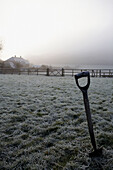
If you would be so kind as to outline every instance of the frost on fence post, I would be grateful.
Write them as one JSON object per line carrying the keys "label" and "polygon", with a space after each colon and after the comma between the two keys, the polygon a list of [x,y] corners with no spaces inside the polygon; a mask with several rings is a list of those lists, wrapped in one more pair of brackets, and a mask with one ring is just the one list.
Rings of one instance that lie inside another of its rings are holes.
{"label": "frost on fence post", "polygon": [[101,77],[101,70],[99,70],[99,77]]}
{"label": "frost on fence post", "polygon": [[62,76],[64,76],[64,68],[62,68]]}
{"label": "frost on fence post", "polygon": [[28,67],[28,76],[30,72],[29,68]]}
{"label": "frost on fence post", "polygon": [[47,68],[47,74],[45,75],[49,76],[49,68]]}
{"label": "frost on fence post", "polygon": [[37,76],[38,74],[38,68],[37,70]]}

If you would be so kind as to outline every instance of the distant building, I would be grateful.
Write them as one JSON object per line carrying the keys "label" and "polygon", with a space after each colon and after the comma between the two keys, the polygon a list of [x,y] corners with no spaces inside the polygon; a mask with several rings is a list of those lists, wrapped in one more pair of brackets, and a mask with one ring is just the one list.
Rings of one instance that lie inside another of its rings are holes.
{"label": "distant building", "polygon": [[12,57],[10,58],[5,61],[4,62],[4,67],[7,68],[17,69],[18,68],[25,68],[30,66],[28,65],[30,65],[28,60],[23,59],[20,55],[20,57],[13,56],[15,57]]}

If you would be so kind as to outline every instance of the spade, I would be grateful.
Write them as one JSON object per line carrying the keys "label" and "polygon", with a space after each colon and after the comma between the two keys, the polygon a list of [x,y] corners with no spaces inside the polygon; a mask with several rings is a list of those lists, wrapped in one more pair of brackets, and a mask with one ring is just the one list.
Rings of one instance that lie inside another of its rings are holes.
{"label": "spade", "polygon": [[[82,72],[75,75],[75,80],[77,85],[82,92],[83,96],[84,103],[86,114],[88,126],[90,137],[93,148],[94,151],[90,153],[89,154],[90,157],[97,157],[102,155],[102,148],[97,149],[95,138],[95,135],[94,134],[92,121],[90,109],[88,95],[88,91],[87,93],[90,83],[90,73],[87,71],[83,72]],[[87,84],[84,86],[80,86],[79,83],[78,79],[82,78],[85,77],[87,78]]]}

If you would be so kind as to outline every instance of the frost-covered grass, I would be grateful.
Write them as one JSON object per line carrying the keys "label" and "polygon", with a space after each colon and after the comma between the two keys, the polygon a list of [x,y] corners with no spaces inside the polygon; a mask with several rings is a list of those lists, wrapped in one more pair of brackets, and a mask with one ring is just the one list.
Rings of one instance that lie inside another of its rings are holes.
{"label": "frost-covered grass", "polygon": [[79,169],[94,170],[94,169],[98,170],[102,169],[109,170],[113,169],[113,79],[107,78],[92,78],[90,87],[88,91],[91,111],[96,139],[98,147],[103,146],[103,155],[99,158],[89,158],[88,153],[92,151],[92,147],[89,136],[83,102],[82,93],[77,87],[75,83],[74,77],[56,77],[13,75],[0,75],[0,169],[6,169],[10,170],[15,169],[39,169],[37,170],[46,169],[70,169],[74,170]]}

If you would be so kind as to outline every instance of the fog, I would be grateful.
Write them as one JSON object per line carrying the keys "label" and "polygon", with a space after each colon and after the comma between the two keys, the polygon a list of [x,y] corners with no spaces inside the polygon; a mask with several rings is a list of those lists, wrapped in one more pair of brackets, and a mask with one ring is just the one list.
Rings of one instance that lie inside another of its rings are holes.
{"label": "fog", "polygon": [[11,1],[4,0],[0,0],[0,38],[3,44],[3,49],[0,58],[6,59],[15,55],[24,57],[34,64],[104,64],[109,65],[113,63],[113,9],[112,11],[113,4],[113,0],[48,0],[9,0]]}

